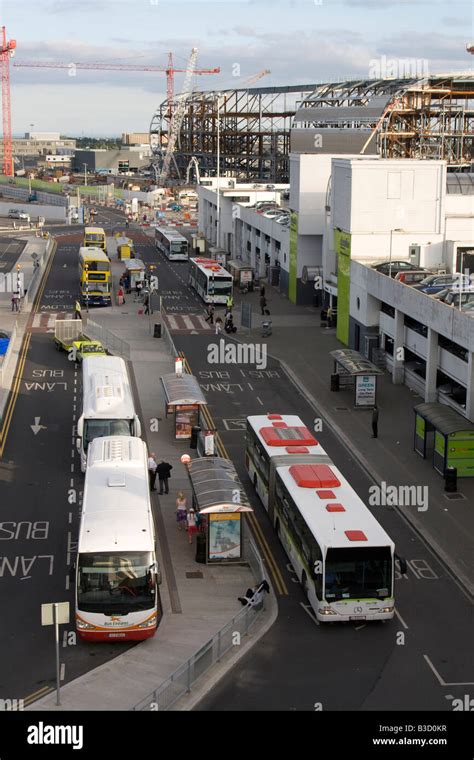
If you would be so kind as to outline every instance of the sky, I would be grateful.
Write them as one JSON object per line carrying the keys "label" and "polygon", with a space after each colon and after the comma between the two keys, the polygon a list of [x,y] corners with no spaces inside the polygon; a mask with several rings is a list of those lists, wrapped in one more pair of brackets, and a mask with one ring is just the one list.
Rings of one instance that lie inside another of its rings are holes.
{"label": "sky", "polygon": [[[166,96],[165,73],[73,70],[72,65],[64,69],[15,68],[14,63],[52,61],[68,65],[74,62],[128,63],[166,67],[169,50],[173,52],[175,65],[184,68],[193,46],[199,48],[197,67],[207,68],[221,67],[221,74],[194,76],[193,89],[221,89],[237,87],[263,68],[272,71],[258,82],[262,87],[317,82],[356,77],[368,78],[404,70],[417,74],[474,70],[474,56],[466,54],[466,43],[474,43],[473,0],[267,0],[225,0],[221,2],[169,0],[0,0],[1,24],[7,27],[7,37],[17,41],[16,55],[11,62],[12,131],[16,136],[28,131],[59,131],[70,136],[119,135],[123,132],[148,131],[153,113]],[[184,74],[175,74],[175,89],[179,93]]]}

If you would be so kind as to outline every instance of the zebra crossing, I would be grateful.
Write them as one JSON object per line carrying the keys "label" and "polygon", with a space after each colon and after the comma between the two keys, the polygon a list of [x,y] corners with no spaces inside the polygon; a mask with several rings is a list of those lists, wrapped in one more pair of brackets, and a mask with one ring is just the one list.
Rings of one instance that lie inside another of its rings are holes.
{"label": "zebra crossing", "polygon": [[30,329],[30,333],[54,333],[55,327],[56,319],[74,319],[74,312],[56,312],[53,314],[42,312],[34,315]]}
{"label": "zebra crossing", "polygon": [[213,327],[208,324],[203,316],[194,314],[184,315],[174,315],[166,314],[164,318],[170,331],[175,332],[179,331],[182,332],[207,332],[213,330]]}

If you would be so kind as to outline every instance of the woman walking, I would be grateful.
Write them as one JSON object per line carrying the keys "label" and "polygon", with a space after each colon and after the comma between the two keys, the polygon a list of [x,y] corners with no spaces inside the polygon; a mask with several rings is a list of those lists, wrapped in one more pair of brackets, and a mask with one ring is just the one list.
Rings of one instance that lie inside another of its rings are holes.
{"label": "woman walking", "polygon": [[189,544],[192,544],[193,535],[197,533],[196,516],[194,509],[190,508],[187,513],[187,518],[186,518],[189,541]]}
{"label": "woman walking", "polygon": [[181,490],[177,493],[176,504],[176,517],[179,531],[186,525],[187,518],[186,507],[186,498]]}

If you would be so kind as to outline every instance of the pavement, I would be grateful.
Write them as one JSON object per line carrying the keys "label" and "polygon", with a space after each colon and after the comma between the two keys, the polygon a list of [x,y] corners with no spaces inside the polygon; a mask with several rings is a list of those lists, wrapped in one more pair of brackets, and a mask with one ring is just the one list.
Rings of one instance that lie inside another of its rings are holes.
{"label": "pavement", "polygon": [[[139,314],[141,306],[128,294],[125,305],[83,313],[83,320],[93,322],[85,332],[104,341],[127,359],[139,401],[138,411],[149,450],[173,465],[169,496],[152,494],[158,537],[158,555],[163,569],[163,581],[160,589],[163,617],[155,636],[133,647],[124,653],[61,687],[61,705],[57,706],[54,692],[35,702],[28,709],[45,711],[84,710],[130,710],[161,684],[180,666],[195,653],[242,609],[236,598],[256,581],[248,564],[224,566],[195,564],[196,545],[189,545],[186,532],[178,530],[175,517],[175,494],[181,489],[190,498],[189,480],[180,459],[182,453],[189,453],[189,442],[177,442],[174,438],[172,419],[165,419],[165,404],[160,381],[160,376],[174,371],[174,356],[165,340],[152,337],[152,326],[158,319]],[[277,615],[277,603],[274,594],[270,594],[266,606],[249,633],[218,668],[230,668],[271,626]],[[217,677],[213,669],[175,709],[190,709],[209,689]],[[113,275],[116,293],[123,265],[117,261],[111,246]],[[159,423],[157,432],[150,432],[153,419]]]}
{"label": "pavement", "polygon": [[261,323],[265,318],[260,315],[259,291],[244,294],[236,293],[234,297],[234,323],[240,327],[241,302],[252,303],[253,329],[240,328],[236,336],[242,342],[265,343],[269,355],[279,360],[290,378],[294,380],[314,409],[317,416],[337,434],[370,476],[374,483],[400,486],[417,484],[428,486],[428,509],[423,512],[412,506],[398,506],[398,511],[425,540],[443,562],[454,579],[461,584],[470,596],[474,595],[474,478],[459,478],[457,488],[461,498],[450,500],[444,490],[444,479],[433,469],[430,458],[424,460],[413,450],[414,428],[414,406],[424,401],[421,397],[404,385],[394,385],[386,372],[378,378],[377,398],[379,410],[378,439],[371,438],[371,412],[352,407],[353,390],[342,390],[336,393],[330,391],[330,377],[334,369],[330,352],[344,347],[337,339],[335,328],[320,327],[320,309],[294,305],[274,287],[266,285],[266,296],[272,324],[272,336],[262,339]]}

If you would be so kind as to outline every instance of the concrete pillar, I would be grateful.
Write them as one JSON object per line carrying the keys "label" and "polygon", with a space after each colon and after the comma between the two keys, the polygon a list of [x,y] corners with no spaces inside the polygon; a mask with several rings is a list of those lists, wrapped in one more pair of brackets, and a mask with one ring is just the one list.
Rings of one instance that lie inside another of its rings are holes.
{"label": "concrete pillar", "polygon": [[393,384],[403,384],[404,380],[404,365],[405,361],[404,340],[404,313],[395,308],[394,327],[394,350],[393,357],[392,380]]}
{"label": "concrete pillar", "polygon": [[436,386],[438,363],[438,333],[430,327],[428,327],[427,344],[426,369],[425,398],[424,397],[425,402],[433,402],[437,401],[437,390]]}
{"label": "concrete pillar", "polygon": [[469,352],[468,367],[467,377],[466,396],[466,415],[468,419],[472,422],[474,422],[474,364],[473,353],[472,351]]}

